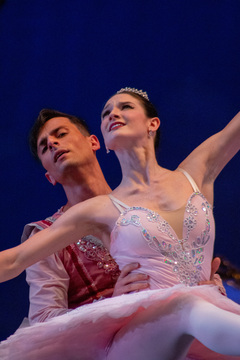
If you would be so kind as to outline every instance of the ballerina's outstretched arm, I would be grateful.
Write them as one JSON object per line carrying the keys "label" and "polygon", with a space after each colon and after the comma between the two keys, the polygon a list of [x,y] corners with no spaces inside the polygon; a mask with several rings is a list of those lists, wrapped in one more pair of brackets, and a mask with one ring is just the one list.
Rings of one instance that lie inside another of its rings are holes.
{"label": "ballerina's outstretched arm", "polygon": [[85,201],[72,207],[63,215],[50,227],[36,234],[23,243],[13,248],[0,252],[0,282],[6,281],[17,276],[29,266],[42,259],[50,255],[74,242],[78,241],[79,238],[90,234],[94,235],[103,240],[105,246],[109,246],[108,242],[110,229],[108,221],[108,213],[106,205],[111,203],[107,196],[103,195]]}
{"label": "ballerina's outstretched arm", "polygon": [[189,155],[179,166],[179,167],[184,169],[193,177],[201,191],[206,197],[211,204],[213,204],[213,186],[214,182],[221,171],[240,149],[240,111],[222,130],[210,137],[193,150]]}

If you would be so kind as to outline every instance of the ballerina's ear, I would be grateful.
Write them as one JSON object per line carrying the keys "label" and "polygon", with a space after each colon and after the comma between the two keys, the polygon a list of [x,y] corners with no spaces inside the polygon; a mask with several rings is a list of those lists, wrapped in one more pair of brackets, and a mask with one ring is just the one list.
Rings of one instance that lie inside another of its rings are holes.
{"label": "ballerina's ear", "polygon": [[154,134],[155,136],[156,132],[160,126],[160,119],[157,117],[153,117],[155,118],[151,118],[149,119],[148,130],[148,137],[151,138]]}
{"label": "ballerina's ear", "polygon": [[46,171],[45,176],[50,183],[54,186],[58,183],[57,182],[53,177],[54,176],[52,176],[47,172]]}
{"label": "ballerina's ear", "polygon": [[157,131],[158,127],[159,129],[160,123],[160,119],[158,117],[154,117],[154,118],[149,119],[149,124],[148,131],[152,131],[153,132]]}

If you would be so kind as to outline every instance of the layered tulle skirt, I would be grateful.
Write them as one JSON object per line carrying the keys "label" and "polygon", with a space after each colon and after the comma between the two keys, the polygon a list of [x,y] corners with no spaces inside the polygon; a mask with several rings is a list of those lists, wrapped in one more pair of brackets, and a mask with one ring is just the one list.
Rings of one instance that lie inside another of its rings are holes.
{"label": "layered tulle skirt", "polygon": [[[131,321],[143,312],[156,311],[156,316],[160,317],[158,309],[163,309],[166,303],[171,312],[179,311],[176,306],[177,301],[183,296],[197,296],[223,309],[240,315],[240,306],[219,293],[217,287],[206,285],[202,286],[188,287],[181,285],[177,285],[166,289],[149,290],[120,296],[102,300],[83,306],[43,323],[39,323],[32,326],[17,330],[14,334],[0,344],[0,360],[100,360],[107,359],[109,349],[114,343],[114,338],[121,328],[124,332],[124,329]],[[240,357],[222,356],[210,351],[194,340],[186,359],[202,360],[219,359],[240,359]],[[163,327],[168,320],[167,316],[163,315],[154,326],[156,326],[155,333],[157,333],[157,326]],[[131,335],[128,342],[131,342]],[[144,342],[144,333],[142,341]]]}

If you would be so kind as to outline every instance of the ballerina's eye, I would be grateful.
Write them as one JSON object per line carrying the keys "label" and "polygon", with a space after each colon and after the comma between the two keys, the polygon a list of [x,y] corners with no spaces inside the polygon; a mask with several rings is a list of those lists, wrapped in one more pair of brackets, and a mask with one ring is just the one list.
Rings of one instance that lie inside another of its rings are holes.
{"label": "ballerina's eye", "polygon": [[133,109],[133,106],[132,106],[128,104],[123,104],[122,107],[122,109],[129,109],[127,108]]}
{"label": "ballerina's eye", "polygon": [[107,110],[103,112],[102,115],[102,119],[110,114],[110,110]]}
{"label": "ballerina's eye", "polygon": [[47,150],[47,146],[45,146],[47,145],[43,146],[42,150],[42,154],[44,154]]}

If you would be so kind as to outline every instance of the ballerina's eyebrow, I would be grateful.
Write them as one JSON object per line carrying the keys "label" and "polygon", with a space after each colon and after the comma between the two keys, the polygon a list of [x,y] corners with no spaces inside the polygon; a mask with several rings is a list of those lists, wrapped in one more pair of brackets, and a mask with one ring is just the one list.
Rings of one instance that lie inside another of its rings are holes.
{"label": "ballerina's eyebrow", "polygon": [[134,103],[130,101],[125,101],[123,102],[119,102],[119,105],[123,106],[121,105],[127,105],[125,104],[129,105],[127,104],[134,105]]}
{"label": "ballerina's eyebrow", "polygon": [[[117,106],[122,106],[127,104],[134,105],[134,103],[130,101],[121,101],[117,103]],[[101,115],[103,115],[104,111],[108,109],[111,105],[112,104],[107,104],[103,109]]]}

